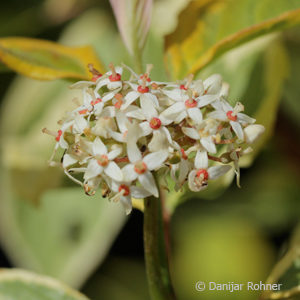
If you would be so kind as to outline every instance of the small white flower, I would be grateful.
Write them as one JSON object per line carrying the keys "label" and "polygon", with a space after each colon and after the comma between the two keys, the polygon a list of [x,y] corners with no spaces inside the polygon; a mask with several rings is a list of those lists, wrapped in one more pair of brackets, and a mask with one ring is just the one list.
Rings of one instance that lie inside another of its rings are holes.
{"label": "small white flower", "polygon": [[119,167],[113,160],[122,152],[122,148],[118,147],[108,152],[107,147],[103,143],[100,138],[97,137],[93,143],[92,150],[92,158],[88,162],[87,168],[84,175],[84,180],[88,180],[102,174],[103,172],[108,176],[113,179],[117,181],[123,181],[123,175]]}
{"label": "small white flower", "polygon": [[193,191],[197,192],[202,190],[206,188],[207,186],[207,181],[210,180],[216,179],[221,176],[228,172],[231,168],[231,166],[227,165],[223,165],[213,166],[208,168],[208,161],[207,152],[205,151],[197,151],[196,157],[195,160],[195,168],[197,168],[193,170],[189,173],[188,180],[189,188]]}
{"label": "small white flower", "polygon": [[143,198],[151,196],[151,193],[141,187],[133,185],[127,182],[116,182],[112,181],[111,187],[112,191],[116,193],[111,199],[111,200],[115,202],[120,201],[124,208],[127,215],[131,213],[132,207],[132,197],[139,199],[143,199]]}
{"label": "small white flower", "polygon": [[234,108],[228,103],[224,101],[222,101],[219,105],[219,109],[215,111],[208,114],[208,117],[216,119],[221,121],[225,121],[229,122],[232,128],[240,140],[244,140],[244,134],[243,129],[241,125],[251,124],[255,122],[255,119],[251,118],[245,114],[239,112],[244,110],[244,106],[240,103],[238,102]]}
{"label": "small white flower", "polygon": [[160,151],[148,154],[143,159],[140,152],[136,146],[135,150],[131,144],[132,149],[129,150],[128,155],[130,163],[123,167],[122,171],[124,175],[124,181],[131,182],[138,179],[141,184],[145,189],[156,197],[158,197],[158,189],[151,171],[161,167],[168,156],[168,152],[164,151]]}
{"label": "small white flower", "polygon": [[197,126],[193,127],[183,127],[182,130],[184,134],[191,138],[199,141],[200,143],[207,151],[211,153],[215,153],[217,152],[214,140],[215,135],[217,132],[217,123],[213,122],[213,120],[209,121],[210,120],[206,120],[206,121],[201,123]]}

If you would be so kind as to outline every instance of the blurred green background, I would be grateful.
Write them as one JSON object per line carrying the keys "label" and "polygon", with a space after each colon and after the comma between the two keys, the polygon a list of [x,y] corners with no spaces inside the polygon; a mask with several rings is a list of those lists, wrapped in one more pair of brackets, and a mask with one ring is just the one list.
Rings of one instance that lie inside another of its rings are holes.
{"label": "blurred green background", "polygon": [[[142,213],[136,210],[127,218],[122,209],[99,196],[87,197],[79,187],[75,186],[62,174],[61,169],[47,168],[47,160],[50,156],[54,142],[40,133],[43,127],[55,128],[55,123],[71,105],[72,93],[68,88],[69,82],[63,80],[52,82],[38,82],[3,70],[0,74],[1,116],[1,146],[0,242],[1,246],[0,267],[20,267],[60,279],[74,287],[79,288],[91,299],[123,300],[149,299],[143,260]],[[242,169],[241,179],[242,189],[237,188],[233,182],[227,190],[223,189],[224,182],[217,182],[214,187],[202,194],[189,194],[181,199],[171,221],[172,271],[176,291],[179,299],[228,299],[228,293],[216,292],[197,292],[194,287],[197,281],[225,283],[230,282],[240,283],[265,281],[277,261],[287,251],[289,238],[299,222],[300,208],[299,194],[300,160],[299,156],[300,106],[300,28],[295,28],[280,34],[273,34],[246,44],[222,57],[200,74],[202,78],[218,70],[232,86],[230,99],[240,98],[245,99],[246,113],[253,113],[253,106],[268,89],[271,96],[274,91],[280,104],[278,111],[271,105],[278,100],[271,101],[261,117],[269,118],[272,113],[276,118],[274,132],[254,162],[244,161],[244,165],[252,164],[250,169]],[[0,37],[16,35],[58,40],[68,45],[92,44],[105,64],[111,62],[131,62],[119,37],[108,1],[84,0],[32,0],[22,1],[13,0],[0,3]],[[145,58],[151,57],[155,66],[154,75],[161,78],[166,75],[158,69],[162,61],[162,47],[161,36],[174,30],[178,13],[184,8],[184,1],[157,0],[155,4],[154,18],[162,23],[153,23],[145,53]],[[258,299],[258,292],[243,291],[230,294],[230,299]],[[271,83],[264,77],[273,72],[283,73],[279,82],[277,76]],[[117,57],[111,54],[110,48],[117,48]],[[161,15],[169,11],[169,16],[162,20]]]}

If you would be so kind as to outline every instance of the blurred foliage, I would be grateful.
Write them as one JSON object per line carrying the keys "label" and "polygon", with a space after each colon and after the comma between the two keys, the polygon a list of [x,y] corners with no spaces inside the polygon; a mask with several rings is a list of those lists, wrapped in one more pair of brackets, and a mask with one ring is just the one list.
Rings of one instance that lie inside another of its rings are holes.
{"label": "blurred foliage", "polygon": [[166,59],[168,62],[170,77],[177,79],[185,76],[189,73],[196,73],[216,58],[227,51],[259,36],[273,31],[277,31],[294,25],[300,22],[300,2],[299,0],[277,0],[276,5],[272,5],[273,1],[267,0],[241,0],[237,1],[233,0],[226,1],[218,0],[197,0],[192,2],[181,12],[176,30],[171,34],[166,37]]}
{"label": "blurred foliage", "polygon": [[36,275],[32,273],[15,269],[9,270],[2,269],[0,272],[0,299],[3,300],[9,299],[12,300],[20,300],[18,299],[27,300],[88,300],[85,296],[54,280],[49,278]]}
{"label": "blurred foliage", "polygon": [[[3,142],[1,146],[1,188],[3,192],[0,203],[0,235],[2,244],[12,261],[18,266],[37,271],[41,273],[51,275],[77,287],[83,283],[89,275],[105,257],[111,244],[125,222],[125,214],[120,207],[109,203],[99,196],[89,199],[79,187],[67,188],[62,171],[58,169],[50,169],[47,165],[47,160],[50,156],[54,141],[41,133],[42,127],[56,128],[55,121],[62,117],[62,112],[69,109],[74,105],[70,100],[79,94],[68,89],[69,82],[58,81],[49,83],[39,82],[26,78],[18,78],[11,87],[7,95],[2,108],[1,127],[1,138]],[[90,33],[83,36],[83,41],[88,38],[92,41],[98,38],[97,28],[93,30],[97,20],[93,11],[77,21],[84,27],[86,21]],[[75,22],[68,29],[61,40],[68,44],[81,43],[74,33],[78,28]],[[10,117],[13,110],[14,118]],[[22,95],[20,100],[20,90]]]}
{"label": "blurred foliage", "polygon": [[35,79],[46,80],[50,80],[62,78],[90,79],[90,73],[87,66],[90,62],[94,67],[103,72],[104,70],[93,49],[89,46],[73,48],[68,47],[42,40],[27,38],[2,38],[0,41],[0,52],[1,62],[13,70],[21,74]]}

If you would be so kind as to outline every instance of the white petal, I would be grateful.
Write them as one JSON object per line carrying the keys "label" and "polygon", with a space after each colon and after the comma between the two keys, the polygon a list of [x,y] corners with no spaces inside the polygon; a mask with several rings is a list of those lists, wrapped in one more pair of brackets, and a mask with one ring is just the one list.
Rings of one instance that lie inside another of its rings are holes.
{"label": "white petal", "polygon": [[120,202],[124,208],[127,216],[128,215],[131,213],[132,209],[132,204],[131,197],[129,196],[121,196],[120,198]]}
{"label": "white petal", "polygon": [[209,152],[212,153],[216,153],[216,147],[214,142],[213,141],[212,137],[204,137],[206,138],[201,138],[200,143],[201,141],[202,146]]}
{"label": "white petal", "polygon": [[156,197],[158,197],[159,196],[158,189],[156,185],[156,183],[151,172],[145,172],[145,173],[138,176],[139,181],[146,190],[148,191]]}
{"label": "white petal", "polygon": [[224,111],[220,111],[216,110],[218,111],[214,111],[208,114],[207,117],[210,118],[223,121],[227,121],[228,119],[226,113]]}
{"label": "white petal", "polygon": [[117,141],[120,142],[125,142],[125,139],[124,134],[118,132],[112,131],[109,132],[111,137]]}
{"label": "white petal", "polygon": [[143,113],[149,121],[154,117],[157,117],[158,115],[153,102],[147,95],[149,94],[147,93],[148,94],[143,94],[140,96],[140,100],[141,108],[143,112]]}
{"label": "white petal", "polygon": [[129,164],[125,166],[122,169],[123,176],[123,180],[126,182],[130,182],[134,181],[137,177],[138,175],[134,170],[134,166],[133,164]]}
{"label": "white petal", "polygon": [[220,166],[215,166],[211,167],[208,169],[209,179],[215,179],[223,175],[228,172],[231,168],[231,166],[227,165],[218,165]]}
{"label": "white petal", "polygon": [[170,116],[175,115],[182,111],[183,110],[185,110],[185,106],[183,102],[178,102],[172,105],[161,113],[168,118]]}
{"label": "white petal", "polygon": [[126,116],[129,117],[134,118],[140,120],[144,120],[146,119],[144,114],[143,113],[142,109],[137,108],[128,112],[126,112]]}
{"label": "white petal", "polygon": [[[180,114],[175,115],[174,122],[175,123],[177,124],[181,122],[183,119],[187,117],[187,113],[186,110],[184,110],[179,113]],[[174,116],[173,114],[172,116]]]}
{"label": "white petal", "polygon": [[200,135],[198,133],[196,129],[188,127],[183,127],[182,130],[183,133],[189,137],[196,140],[200,139]]}
{"label": "white petal", "polygon": [[199,124],[202,120],[202,114],[200,109],[196,107],[195,108],[191,108],[187,109],[187,112],[190,118],[197,124]]}
{"label": "white petal", "polygon": [[251,124],[255,123],[256,119],[250,117],[245,114],[241,113],[238,113],[237,115],[238,121],[240,121],[242,123]]}
{"label": "white petal", "polygon": [[239,139],[242,140],[244,139],[244,135],[243,130],[241,126],[238,122],[232,121],[230,121],[230,126],[231,124],[232,128],[236,134]]}
{"label": "white petal", "polygon": [[[102,111],[101,116],[102,117],[112,118],[115,117],[115,107],[110,106],[106,106]],[[96,104],[95,107],[96,109],[96,106],[99,104]]]}
{"label": "white petal", "polygon": [[125,109],[137,99],[140,95],[139,93],[135,91],[132,91],[130,92],[126,95],[124,99],[126,103],[122,104],[121,109],[123,110]]}
{"label": "white petal", "polygon": [[265,131],[265,127],[261,125],[257,124],[253,124],[255,125],[250,125],[245,128],[244,130],[245,138],[246,142],[250,144],[255,142],[264,132]]}
{"label": "white petal", "polygon": [[207,90],[208,95],[209,94],[216,94],[220,92],[222,85],[222,79],[221,75],[217,74],[215,74],[207,78],[203,83],[206,91]]}
{"label": "white petal", "polygon": [[103,78],[105,79],[100,79],[96,86],[95,90],[97,91],[102,87],[106,85],[110,82],[108,78]]}
{"label": "white petal", "polygon": [[64,136],[61,136],[58,145],[59,143],[59,146],[63,149],[68,149],[69,147],[68,143],[67,143],[63,137]]}
{"label": "white petal", "polygon": [[80,116],[79,116],[75,118],[73,126],[73,132],[75,133],[79,133],[79,134],[83,132],[83,131],[88,125],[88,124],[85,118],[84,118]]}
{"label": "white petal", "polygon": [[116,81],[114,82],[110,82],[107,84],[107,88],[110,90],[115,90],[122,87],[122,82],[120,81]]}
{"label": "white petal", "polygon": [[109,101],[110,100],[115,96],[115,92],[108,92],[110,93],[106,93],[102,98],[102,101],[105,102]]}
{"label": "white petal", "polygon": [[93,145],[93,154],[96,155],[107,154],[107,149],[106,147],[99,137],[98,137],[94,140]]}
{"label": "white petal", "polygon": [[144,189],[145,188],[135,186],[131,186],[130,189],[130,190],[132,197],[140,199],[144,199],[143,198],[151,196],[151,193]]}
{"label": "white petal", "polygon": [[208,158],[207,153],[206,151],[202,151],[198,150],[195,158],[195,167],[198,169],[206,169],[208,166]]}
{"label": "white petal", "polygon": [[181,185],[186,178],[189,171],[189,165],[190,165],[188,161],[189,160],[181,160],[180,164],[179,165],[179,173],[180,171],[179,175],[178,180]]}
{"label": "white petal", "polygon": [[69,154],[65,154],[63,158],[63,168],[66,168],[76,163],[77,163],[78,160],[77,159],[75,156]]}
{"label": "white petal", "polygon": [[103,170],[103,167],[99,165],[95,159],[91,159],[88,164],[86,171],[84,175],[84,179],[87,180],[88,180],[101,174]]}
{"label": "white petal", "polygon": [[105,103],[101,102],[99,103],[94,106],[94,114],[98,116],[99,115],[102,113],[104,104]]}
{"label": "white petal", "polygon": [[136,142],[132,141],[131,141],[127,143],[127,151],[128,157],[131,163],[134,163],[141,160],[142,158],[141,152],[137,146]]}
{"label": "white petal", "polygon": [[107,156],[108,156],[108,159],[111,160],[115,159],[117,156],[121,154],[123,150],[122,147],[117,147],[117,148],[110,151]]}
{"label": "white petal", "polygon": [[158,100],[156,96],[154,94],[148,93],[144,93],[146,94],[141,94],[151,100],[155,107],[158,108],[159,106]]}
{"label": "white petal", "polygon": [[147,166],[149,170],[153,170],[161,166],[162,166],[163,162],[167,159],[168,155],[168,152],[166,151],[159,151],[157,152],[151,153],[147,155],[143,158],[143,160]]}
{"label": "white petal", "polygon": [[111,161],[110,161],[108,165],[104,169],[105,174],[112,178],[113,179],[117,181],[122,181],[123,179],[123,174],[121,170],[117,164],[115,162]]}
{"label": "white petal", "polygon": [[119,128],[119,130],[123,133],[127,131],[128,130],[127,126],[129,121],[124,112],[120,111],[119,110],[116,114],[116,118],[117,124]]}
{"label": "white petal", "polygon": [[203,95],[205,96],[201,96],[196,100],[198,100],[198,104],[196,105],[200,108],[201,107],[203,107],[213,102],[219,98],[215,95]]}
{"label": "white petal", "polygon": [[183,101],[188,99],[188,96],[184,94],[184,92],[180,89],[174,89],[172,90],[162,90],[163,93],[171,99],[177,101]]}
{"label": "white petal", "polygon": [[142,130],[142,135],[145,136],[146,136],[152,133],[153,131],[153,130],[150,126],[149,122],[147,121],[140,123],[139,126]]}

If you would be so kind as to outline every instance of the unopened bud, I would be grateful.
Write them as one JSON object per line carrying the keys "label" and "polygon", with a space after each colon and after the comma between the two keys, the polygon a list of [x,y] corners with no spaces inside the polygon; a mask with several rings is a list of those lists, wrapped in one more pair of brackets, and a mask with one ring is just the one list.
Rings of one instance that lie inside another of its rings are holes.
{"label": "unopened bud", "polygon": [[257,124],[255,124],[247,126],[244,130],[245,137],[245,141],[250,144],[254,143],[264,132],[265,131],[265,127],[261,125]]}

